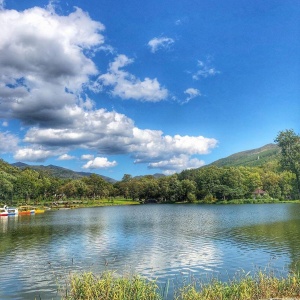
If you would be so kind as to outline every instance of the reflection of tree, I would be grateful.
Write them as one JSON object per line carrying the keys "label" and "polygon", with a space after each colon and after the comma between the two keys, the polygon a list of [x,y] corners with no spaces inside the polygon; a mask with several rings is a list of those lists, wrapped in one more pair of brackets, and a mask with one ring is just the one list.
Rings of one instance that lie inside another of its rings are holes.
{"label": "reflection of tree", "polygon": [[6,254],[17,248],[20,251],[30,249],[43,244],[44,247],[54,241],[52,239],[67,239],[72,235],[77,236],[78,232],[87,231],[87,236],[96,236],[102,228],[102,225],[97,218],[93,222],[93,214],[90,209],[83,212],[87,214],[91,213],[91,218],[87,218],[88,221],[84,222],[82,216],[76,216],[80,220],[74,223],[74,219],[72,222],[60,221],[66,218],[65,212],[46,213],[41,215],[35,216],[9,217],[2,218],[0,223],[2,230],[6,230],[1,234],[0,251],[0,256],[5,257]]}
{"label": "reflection of tree", "polygon": [[299,216],[300,209],[294,209],[298,207],[295,205],[291,205],[290,210],[290,220],[275,222],[271,222],[260,224],[236,228],[231,233],[231,238],[236,239],[240,241],[243,240],[243,243],[247,243],[255,246],[256,247],[264,247],[271,248],[273,252],[289,254],[291,262],[289,267],[292,271],[296,268],[300,271],[299,267],[300,257],[300,245],[299,241],[300,231],[300,214]]}

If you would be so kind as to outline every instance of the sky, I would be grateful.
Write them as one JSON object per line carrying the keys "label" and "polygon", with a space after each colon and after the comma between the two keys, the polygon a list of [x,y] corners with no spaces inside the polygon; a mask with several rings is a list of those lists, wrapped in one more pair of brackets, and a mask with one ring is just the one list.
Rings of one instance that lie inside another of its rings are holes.
{"label": "sky", "polygon": [[0,0],[0,158],[10,163],[21,161],[30,164],[56,165],[78,171],[92,172],[121,180],[124,174],[139,175],[162,173],[169,175],[186,169],[197,168],[237,152],[257,148],[274,141],[280,130],[292,129],[299,135],[300,97],[300,2],[295,0],[226,0],[129,0],[50,1],[38,0]]}

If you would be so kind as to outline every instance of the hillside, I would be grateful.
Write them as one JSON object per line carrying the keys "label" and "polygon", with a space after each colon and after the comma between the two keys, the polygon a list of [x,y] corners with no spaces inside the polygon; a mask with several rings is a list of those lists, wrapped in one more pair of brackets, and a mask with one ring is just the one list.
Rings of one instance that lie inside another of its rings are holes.
{"label": "hillside", "polygon": [[260,166],[268,162],[272,161],[277,160],[280,152],[280,148],[275,144],[268,144],[264,146],[259,148],[244,151],[236,153],[225,158],[220,159],[208,165],[210,166],[213,165],[218,167],[227,166],[225,167],[236,166],[246,166],[253,167]]}
{"label": "hillside", "polygon": [[[28,168],[30,168],[37,171],[41,171],[46,173],[50,176],[59,178],[64,179],[77,179],[90,176],[90,175],[94,173],[82,172],[77,172],[61,167],[53,165],[43,166],[45,165],[40,165],[38,166],[34,165],[30,165],[20,162],[15,163],[11,164],[12,166],[17,167],[21,169]],[[98,176],[100,176],[106,181],[111,183],[115,183],[117,181],[109,177],[101,175]]]}

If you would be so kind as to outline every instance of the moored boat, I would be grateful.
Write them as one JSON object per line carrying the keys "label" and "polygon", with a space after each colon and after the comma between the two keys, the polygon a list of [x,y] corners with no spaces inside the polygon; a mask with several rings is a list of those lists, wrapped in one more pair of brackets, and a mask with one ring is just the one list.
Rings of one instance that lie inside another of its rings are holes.
{"label": "moored boat", "polygon": [[25,206],[20,206],[19,209],[19,215],[30,215],[35,213],[35,210],[31,208],[33,207],[27,205]]}
{"label": "moored boat", "polygon": [[6,209],[6,206],[2,207],[4,208],[0,208],[0,217],[3,216],[8,216],[8,213]]}
{"label": "moored boat", "polygon": [[44,212],[46,211],[44,209],[40,208],[34,208],[35,214],[45,213]]}
{"label": "moored boat", "polygon": [[18,208],[13,207],[9,207],[7,208],[8,216],[14,216],[18,215]]}
{"label": "moored boat", "polygon": [[6,205],[2,208],[0,208],[0,216],[14,216],[18,215],[18,208],[13,207],[9,207]]}

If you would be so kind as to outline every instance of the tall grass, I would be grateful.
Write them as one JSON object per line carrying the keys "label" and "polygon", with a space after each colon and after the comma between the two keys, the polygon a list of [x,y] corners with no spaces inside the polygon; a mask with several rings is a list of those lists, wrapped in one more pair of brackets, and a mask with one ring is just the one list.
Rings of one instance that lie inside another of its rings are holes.
{"label": "tall grass", "polygon": [[[228,282],[222,282],[216,279],[212,279],[209,283],[203,283],[194,279],[192,283],[186,284],[174,292],[173,300],[253,300],[277,298],[287,297],[295,299],[300,296],[300,277],[299,273],[293,273],[285,277],[279,278],[271,274],[266,274],[260,271],[252,276],[248,274],[244,274],[240,278],[232,280]],[[161,300],[165,299],[163,291],[158,286],[155,281],[148,281],[138,276],[130,276],[116,277],[113,272],[108,271],[97,277],[91,273],[84,273],[80,275],[72,275],[70,281],[70,288],[67,296],[62,299],[67,300],[94,300],[98,299],[105,300]]]}
{"label": "tall grass", "polygon": [[177,300],[253,300],[277,298],[288,297],[300,297],[300,277],[298,273],[291,274],[287,277],[278,278],[271,274],[266,274],[262,272],[258,272],[253,276],[246,274],[241,278],[232,280],[228,282],[222,282],[214,279],[208,284],[203,284],[200,282],[195,282],[189,285],[187,285],[177,291],[175,298]]}
{"label": "tall grass", "polygon": [[138,276],[127,276],[119,278],[114,276],[114,273],[110,272],[105,272],[100,276],[96,276],[91,273],[84,273],[80,275],[72,275],[70,283],[70,290],[68,294],[64,299],[69,300],[73,299],[92,300],[98,299],[105,300],[161,300],[162,298],[159,293],[159,289],[154,281],[148,281]]}

